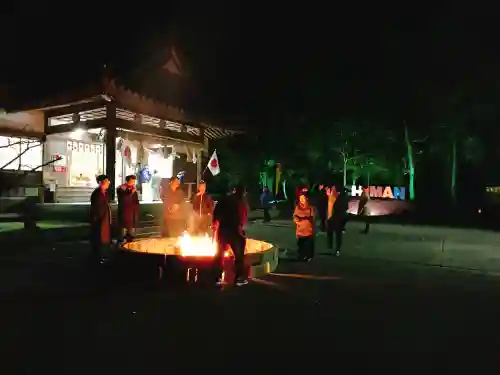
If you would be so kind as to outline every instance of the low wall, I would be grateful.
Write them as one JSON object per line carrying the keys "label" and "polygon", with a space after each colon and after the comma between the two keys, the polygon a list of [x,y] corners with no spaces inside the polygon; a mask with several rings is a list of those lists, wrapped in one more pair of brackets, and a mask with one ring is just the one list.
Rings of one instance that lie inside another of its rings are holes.
{"label": "low wall", "polygon": [[[89,204],[38,204],[39,212],[39,220],[63,221],[65,220],[75,222],[88,222],[90,206]],[[151,221],[161,217],[163,206],[161,203],[141,203],[140,208],[140,214],[139,221]],[[111,204],[112,214],[115,218],[117,211],[117,203]]]}
{"label": "low wall", "polygon": [[[412,211],[413,205],[411,201],[405,201],[389,199],[371,199],[367,204],[368,211],[370,216],[381,216],[400,215]],[[350,214],[357,215],[358,209],[360,198],[353,198],[349,202],[349,206],[348,211]]]}

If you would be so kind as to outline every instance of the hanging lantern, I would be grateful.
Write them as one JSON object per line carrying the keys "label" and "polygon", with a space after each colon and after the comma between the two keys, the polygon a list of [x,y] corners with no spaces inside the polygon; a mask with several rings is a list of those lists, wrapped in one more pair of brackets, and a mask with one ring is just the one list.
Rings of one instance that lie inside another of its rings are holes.
{"label": "hanging lantern", "polygon": [[130,167],[131,167],[132,163],[132,155],[131,150],[129,146],[127,146],[124,148],[123,155],[123,159],[127,166]]}

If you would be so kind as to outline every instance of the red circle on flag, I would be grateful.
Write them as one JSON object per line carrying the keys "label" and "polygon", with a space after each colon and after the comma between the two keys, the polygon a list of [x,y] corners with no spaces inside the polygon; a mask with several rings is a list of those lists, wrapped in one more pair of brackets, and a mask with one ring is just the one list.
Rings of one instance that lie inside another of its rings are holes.
{"label": "red circle on flag", "polygon": [[210,164],[212,168],[217,168],[218,164],[218,163],[217,159],[213,159]]}

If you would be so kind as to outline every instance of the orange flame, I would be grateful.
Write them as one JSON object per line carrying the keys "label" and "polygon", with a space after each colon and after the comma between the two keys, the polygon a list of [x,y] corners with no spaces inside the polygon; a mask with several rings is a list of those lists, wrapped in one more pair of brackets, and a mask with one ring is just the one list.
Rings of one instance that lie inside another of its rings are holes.
{"label": "orange flame", "polygon": [[[217,243],[211,238],[206,234],[203,236],[191,236],[185,231],[182,236],[177,240],[177,245],[180,250],[181,256],[186,257],[214,257],[217,253]],[[230,255],[229,251],[225,251],[224,256],[227,257]]]}

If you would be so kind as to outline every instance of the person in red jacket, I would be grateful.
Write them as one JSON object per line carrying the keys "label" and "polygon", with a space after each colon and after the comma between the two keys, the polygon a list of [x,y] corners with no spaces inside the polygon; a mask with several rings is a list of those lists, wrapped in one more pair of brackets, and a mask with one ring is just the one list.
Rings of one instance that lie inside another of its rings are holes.
{"label": "person in red jacket", "polygon": [[135,236],[135,229],[137,224],[139,213],[139,203],[138,194],[135,187],[136,179],[135,175],[130,175],[126,177],[126,183],[117,188],[118,208],[118,221],[120,237],[119,241],[121,244],[132,241]]}
{"label": "person in red jacket", "polygon": [[213,215],[213,223],[212,225],[217,243],[217,253],[214,259],[214,267],[216,271],[216,282],[219,286],[222,282],[222,266],[223,256],[228,247],[231,247],[235,260],[235,285],[240,286],[248,283],[248,275],[245,275],[244,258],[246,243],[246,235],[244,229],[248,216],[248,206],[245,200],[245,189],[241,184],[233,189],[233,193],[219,201],[215,207]]}
{"label": "person in red jacket", "polygon": [[293,219],[296,226],[296,232],[298,251],[298,260],[309,262],[313,259],[315,250],[315,225],[316,211],[314,207],[310,205],[307,193],[305,192],[300,194],[298,203],[295,208],[293,216]]}
{"label": "person in red jacket", "polygon": [[105,175],[101,175],[96,178],[98,186],[91,195],[90,217],[91,231],[90,236],[91,250],[92,248],[91,259],[92,263],[98,264],[103,262],[102,255],[103,247],[107,247],[111,241],[111,209],[109,202],[108,190],[110,183],[109,178]]}

